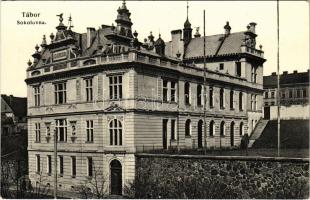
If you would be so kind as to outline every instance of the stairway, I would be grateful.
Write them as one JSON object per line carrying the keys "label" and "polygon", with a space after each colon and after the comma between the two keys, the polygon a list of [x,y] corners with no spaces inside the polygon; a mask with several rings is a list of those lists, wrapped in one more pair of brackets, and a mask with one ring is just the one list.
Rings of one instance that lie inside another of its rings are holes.
{"label": "stairway", "polygon": [[249,148],[252,147],[253,143],[260,137],[263,132],[265,128],[268,123],[269,120],[261,119],[260,119],[254,130],[251,135],[249,139],[249,144],[248,146]]}

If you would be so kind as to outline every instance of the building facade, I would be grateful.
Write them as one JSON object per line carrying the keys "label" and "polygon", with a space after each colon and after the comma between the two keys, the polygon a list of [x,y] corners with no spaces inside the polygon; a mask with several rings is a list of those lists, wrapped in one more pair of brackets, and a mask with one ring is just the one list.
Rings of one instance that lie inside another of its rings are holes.
{"label": "building facade", "polygon": [[[87,32],[82,34],[74,32],[71,27],[64,26],[61,14],[56,34],[51,33],[49,45],[44,35],[41,47],[36,46],[33,61],[28,63],[27,76],[28,100],[28,125],[29,173],[33,182],[37,182],[40,175],[46,176],[46,181],[53,187],[53,157],[54,143],[53,134],[57,134],[58,156],[58,176],[59,190],[72,190],[80,183],[94,178],[94,170],[103,171],[109,194],[122,194],[122,188],[135,177],[135,153],[151,149],[188,148],[221,147],[239,146],[242,135],[251,133],[262,114],[263,90],[263,50],[256,48],[255,23],[250,23],[244,32],[231,33],[229,23],[226,24],[222,34],[206,37],[206,89],[204,89],[203,48],[203,39],[197,29],[193,38],[191,25],[187,16],[183,30],[171,30],[171,41],[165,43],[160,35],[156,40],[152,33],[142,42],[137,39],[138,33],[132,30],[131,14],[124,3],[117,11],[116,25],[102,25],[99,29],[87,28]],[[206,138],[204,134],[204,105],[206,110]]]}
{"label": "building facade", "polygon": [[[306,72],[298,72],[295,69],[292,74],[285,71],[280,76],[280,113],[281,119],[309,119],[309,70]],[[264,86],[264,118],[269,119],[277,119],[277,97],[278,93],[277,86],[277,76],[274,71],[271,75],[263,77]]]}
{"label": "building facade", "polygon": [[11,95],[1,95],[1,134],[2,136],[6,136],[14,134],[18,134],[22,133],[26,135],[27,131],[27,98],[19,97],[15,97]]}

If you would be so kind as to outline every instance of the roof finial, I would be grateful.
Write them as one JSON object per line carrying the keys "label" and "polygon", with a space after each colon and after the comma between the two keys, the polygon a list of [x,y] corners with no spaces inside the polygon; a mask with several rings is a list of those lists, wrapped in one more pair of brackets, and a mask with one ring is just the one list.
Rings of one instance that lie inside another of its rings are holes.
{"label": "roof finial", "polygon": [[188,15],[189,7],[188,0],[187,1],[187,18],[188,20]]}
{"label": "roof finial", "polygon": [[126,9],[126,2],[127,1],[123,0],[122,7],[122,9]]}
{"label": "roof finial", "polygon": [[70,29],[74,27],[72,24],[72,20],[71,13],[68,20],[68,24],[69,30],[72,30]]}

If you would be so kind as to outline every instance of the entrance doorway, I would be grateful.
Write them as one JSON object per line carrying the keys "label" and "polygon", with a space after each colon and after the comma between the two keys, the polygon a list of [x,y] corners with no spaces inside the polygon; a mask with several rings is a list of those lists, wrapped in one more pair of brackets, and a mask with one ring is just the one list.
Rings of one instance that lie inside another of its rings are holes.
{"label": "entrance doorway", "polygon": [[111,195],[122,195],[122,168],[121,164],[118,160],[114,160],[110,163],[111,181]]}

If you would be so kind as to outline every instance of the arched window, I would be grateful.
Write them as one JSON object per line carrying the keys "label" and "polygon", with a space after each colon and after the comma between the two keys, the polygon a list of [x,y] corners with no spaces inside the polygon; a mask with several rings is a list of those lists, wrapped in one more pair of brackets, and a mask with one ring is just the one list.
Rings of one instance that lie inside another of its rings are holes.
{"label": "arched window", "polygon": [[214,122],[213,119],[210,123],[209,128],[209,134],[212,138],[214,135]]}
{"label": "arched window", "polygon": [[202,104],[202,87],[203,86],[199,85],[197,87],[197,106],[201,106]]}
{"label": "arched window", "polygon": [[235,123],[233,122],[231,122],[230,129],[230,140],[231,146],[234,146],[234,133]]}
{"label": "arched window", "polygon": [[223,120],[220,125],[220,136],[225,136],[225,123]]}
{"label": "arched window", "polygon": [[234,107],[234,102],[233,104],[234,98],[234,92],[232,89],[230,92],[230,109],[233,109]]}
{"label": "arched window", "polygon": [[185,104],[188,105],[190,104],[190,85],[187,81],[184,86],[184,94]]}
{"label": "arched window", "polygon": [[220,90],[220,109],[224,109],[224,90],[222,87]]}
{"label": "arched window", "polygon": [[240,136],[243,136],[244,134],[244,127],[243,122],[240,122],[239,130]]}
{"label": "arched window", "polygon": [[243,95],[241,91],[239,94],[239,110],[242,111],[243,109]]}
{"label": "arched window", "polygon": [[122,125],[120,121],[116,119],[112,119],[114,120],[111,120],[109,124],[110,140],[110,145],[122,145]]}
{"label": "arched window", "polygon": [[191,120],[189,119],[187,119],[185,125],[185,136],[191,136]]}

